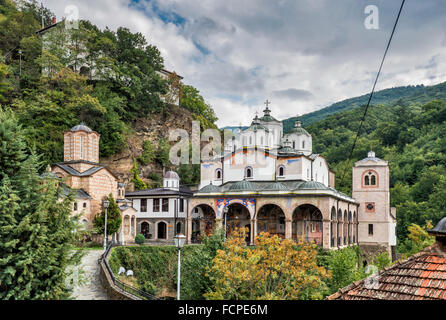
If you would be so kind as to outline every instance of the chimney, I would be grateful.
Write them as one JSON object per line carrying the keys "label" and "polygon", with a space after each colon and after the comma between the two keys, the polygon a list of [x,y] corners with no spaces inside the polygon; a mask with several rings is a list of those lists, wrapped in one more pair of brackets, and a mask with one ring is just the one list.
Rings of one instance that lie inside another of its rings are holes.
{"label": "chimney", "polygon": [[56,24],[56,17],[53,16],[52,19],[52,25]]}
{"label": "chimney", "polygon": [[437,243],[439,249],[444,253],[446,253],[446,217],[443,217],[437,224],[433,229],[429,230],[428,231],[429,234],[436,237],[436,245]]}

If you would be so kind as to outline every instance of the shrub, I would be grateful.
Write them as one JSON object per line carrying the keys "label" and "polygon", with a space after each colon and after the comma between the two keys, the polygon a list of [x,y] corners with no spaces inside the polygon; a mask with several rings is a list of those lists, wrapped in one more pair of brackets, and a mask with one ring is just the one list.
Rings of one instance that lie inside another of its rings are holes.
{"label": "shrub", "polygon": [[135,243],[140,244],[138,245],[142,245],[145,241],[145,237],[141,234],[137,234],[135,238]]}

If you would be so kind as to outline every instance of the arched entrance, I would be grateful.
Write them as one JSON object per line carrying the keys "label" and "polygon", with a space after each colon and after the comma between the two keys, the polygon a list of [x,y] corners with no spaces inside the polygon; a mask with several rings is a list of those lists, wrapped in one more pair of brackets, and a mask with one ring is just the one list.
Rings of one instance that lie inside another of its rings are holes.
{"label": "arched entrance", "polygon": [[257,234],[260,234],[260,232],[267,232],[273,235],[277,235],[282,238],[285,238],[285,217],[284,213],[280,207],[276,205],[272,204],[267,204],[260,208],[257,214]]}
{"label": "arched entrance", "polygon": [[158,223],[157,234],[157,239],[166,239],[167,237],[167,224],[164,222],[162,221]]}
{"label": "arched entrance", "polygon": [[314,242],[321,247],[323,243],[323,229],[322,214],[320,210],[316,207],[312,205],[308,204],[298,206],[293,212],[292,231],[292,238],[297,241],[301,240],[309,242]]}
{"label": "arched entrance", "polygon": [[142,222],[141,227],[141,234],[143,234],[143,235],[146,239],[150,239],[152,235],[150,233],[150,226],[148,222]]}
{"label": "arched entrance", "polygon": [[237,228],[247,228],[248,230],[247,235],[245,239],[247,243],[250,243],[250,234],[251,230],[250,223],[250,215],[248,209],[243,205],[239,203],[234,203],[227,206],[228,210],[224,217],[226,225],[226,235],[230,235],[233,230]]}
{"label": "arched entrance", "polygon": [[213,232],[215,224],[215,213],[212,207],[208,205],[202,204],[195,207],[192,211],[191,218],[192,216],[192,222],[191,243],[200,243],[204,235],[209,235]]}

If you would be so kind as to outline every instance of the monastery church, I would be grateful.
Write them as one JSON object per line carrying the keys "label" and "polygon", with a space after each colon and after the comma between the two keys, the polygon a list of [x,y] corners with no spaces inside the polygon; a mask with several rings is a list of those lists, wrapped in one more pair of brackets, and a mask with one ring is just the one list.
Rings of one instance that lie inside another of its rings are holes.
{"label": "monastery church", "polygon": [[222,153],[201,162],[201,179],[197,191],[193,192],[188,188],[181,185],[179,176],[171,170],[165,174],[163,188],[126,192],[125,187],[111,170],[99,163],[99,144],[100,134],[81,124],[64,133],[64,161],[53,165],[50,174],[61,179],[68,190],[73,189],[77,192],[72,214],[79,214],[86,229],[91,229],[94,216],[102,210],[102,201],[111,193],[116,200],[121,211],[123,222],[116,239],[123,243],[133,243],[137,234],[143,234],[148,242],[171,244],[176,233],[185,233],[188,243],[199,243],[204,234],[208,234],[216,227],[225,226],[228,233],[236,227],[248,227],[247,244],[253,244],[257,235],[263,230],[287,239],[311,241],[326,249],[336,249],[358,244],[367,252],[387,251],[394,254],[396,243],[396,228],[395,209],[390,207],[389,178],[389,164],[370,151],[367,157],[355,163],[353,170],[353,188],[351,197],[335,189],[335,176],[324,156],[312,153],[312,138],[297,119],[292,130],[284,135],[282,122],[274,118],[267,104],[263,117],[256,116],[245,130],[238,129],[224,147]]}

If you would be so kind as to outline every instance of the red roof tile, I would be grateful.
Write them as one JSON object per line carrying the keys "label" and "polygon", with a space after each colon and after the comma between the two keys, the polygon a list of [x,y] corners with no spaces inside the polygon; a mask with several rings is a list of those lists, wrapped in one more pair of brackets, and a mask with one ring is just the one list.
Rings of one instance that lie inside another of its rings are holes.
{"label": "red roof tile", "polygon": [[340,290],[336,293],[328,297],[329,300],[389,300],[436,300],[434,299],[446,300],[446,254],[438,249],[437,243],[412,256],[407,259],[382,270],[377,277],[378,283],[374,286],[369,285],[372,281],[366,282],[365,279],[356,282]]}

